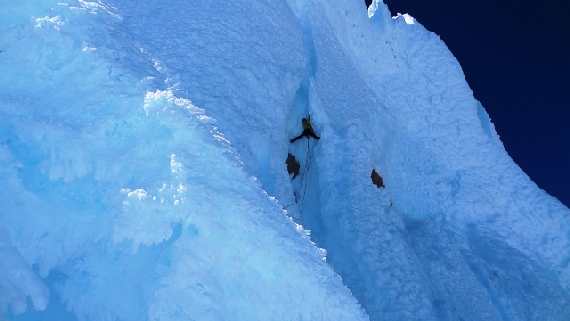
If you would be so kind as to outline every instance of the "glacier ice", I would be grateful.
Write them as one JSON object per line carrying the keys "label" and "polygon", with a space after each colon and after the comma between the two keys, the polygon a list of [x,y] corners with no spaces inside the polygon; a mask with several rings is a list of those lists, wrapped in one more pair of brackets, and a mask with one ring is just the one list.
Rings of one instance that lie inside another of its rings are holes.
{"label": "glacier ice", "polygon": [[[67,1],[33,0],[21,4],[9,3],[0,16],[0,147],[0,319],[17,320],[485,320],[564,320],[570,313],[570,211],[536,186],[508,156],[483,106],[474,99],[458,62],[442,41],[410,16],[391,17],[382,1],[376,0],[367,12],[362,1],[321,0],[245,1]],[[300,119],[309,114],[321,140],[289,142],[300,130]],[[290,152],[298,159],[305,174],[291,179],[284,162]],[[386,188],[376,188],[369,179],[373,168],[382,176]]]}

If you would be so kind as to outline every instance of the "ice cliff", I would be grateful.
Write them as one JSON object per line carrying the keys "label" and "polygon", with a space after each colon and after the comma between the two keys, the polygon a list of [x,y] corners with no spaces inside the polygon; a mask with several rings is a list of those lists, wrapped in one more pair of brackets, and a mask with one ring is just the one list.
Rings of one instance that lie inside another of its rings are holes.
{"label": "ice cliff", "polygon": [[[535,185],[508,156],[483,106],[475,100],[456,59],[441,40],[408,15],[392,17],[383,2],[376,0],[367,11],[363,1],[332,0],[152,1],[135,0],[73,1],[30,0],[22,3],[0,1],[0,217],[0,320],[566,320],[570,314],[570,210]],[[302,132],[301,119],[309,115],[320,140],[288,141]],[[301,174],[293,179],[285,163],[289,153],[299,162]],[[384,187],[376,187],[371,180],[372,169],[382,177]]]}

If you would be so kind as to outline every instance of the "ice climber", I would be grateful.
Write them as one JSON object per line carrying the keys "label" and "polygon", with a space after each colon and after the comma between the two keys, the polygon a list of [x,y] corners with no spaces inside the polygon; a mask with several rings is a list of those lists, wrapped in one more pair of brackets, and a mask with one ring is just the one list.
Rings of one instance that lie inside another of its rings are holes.
{"label": "ice climber", "polygon": [[310,122],[310,116],[309,114],[308,118],[302,118],[302,121],[303,131],[299,136],[292,139],[289,141],[292,143],[299,139],[303,137],[307,137],[309,140],[311,136],[312,137],[317,140],[321,139],[314,132]]}

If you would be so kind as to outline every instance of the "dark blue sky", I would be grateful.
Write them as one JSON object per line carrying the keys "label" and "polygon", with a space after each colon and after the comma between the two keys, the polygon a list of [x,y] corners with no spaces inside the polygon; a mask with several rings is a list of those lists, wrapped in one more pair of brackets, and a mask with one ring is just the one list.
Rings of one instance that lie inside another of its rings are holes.
{"label": "dark blue sky", "polygon": [[474,95],[486,109],[508,153],[538,186],[557,198],[566,205],[570,206],[570,109],[570,4],[563,0],[463,0],[385,0],[393,15],[397,13],[409,13],[429,30],[438,34],[459,61]]}

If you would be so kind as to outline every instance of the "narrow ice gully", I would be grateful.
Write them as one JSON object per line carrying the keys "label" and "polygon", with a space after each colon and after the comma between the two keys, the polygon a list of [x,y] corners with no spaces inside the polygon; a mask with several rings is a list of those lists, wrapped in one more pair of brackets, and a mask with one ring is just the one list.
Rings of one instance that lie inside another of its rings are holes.
{"label": "narrow ice gully", "polygon": [[[532,183],[506,153],[483,107],[473,97],[457,61],[439,38],[409,16],[391,17],[383,2],[376,0],[367,12],[363,2],[334,0],[242,1],[67,1],[33,0],[21,4],[3,3],[0,17],[0,147],[0,319],[27,320],[565,320],[570,314],[570,210]],[[321,140],[288,142],[301,131],[300,120],[308,114]],[[284,163],[290,152],[307,171],[304,177],[291,178]],[[385,188],[376,188],[369,177],[373,168],[382,176]],[[304,199],[296,204],[294,192],[302,191]]]}

